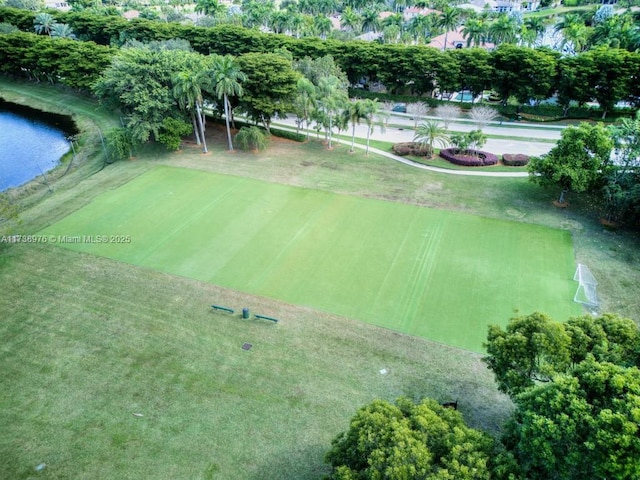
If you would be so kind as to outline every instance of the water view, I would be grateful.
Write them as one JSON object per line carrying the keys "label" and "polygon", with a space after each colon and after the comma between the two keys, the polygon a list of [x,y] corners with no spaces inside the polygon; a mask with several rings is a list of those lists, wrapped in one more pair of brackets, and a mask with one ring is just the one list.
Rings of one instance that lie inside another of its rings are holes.
{"label": "water view", "polygon": [[19,186],[48,171],[58,165],[61,158],[70,148],[70,144],[66,138],[68,134],[63,131],[23,111],[17,112],[4,108],[5,104],[0,106],[0,192],[12,187]]}

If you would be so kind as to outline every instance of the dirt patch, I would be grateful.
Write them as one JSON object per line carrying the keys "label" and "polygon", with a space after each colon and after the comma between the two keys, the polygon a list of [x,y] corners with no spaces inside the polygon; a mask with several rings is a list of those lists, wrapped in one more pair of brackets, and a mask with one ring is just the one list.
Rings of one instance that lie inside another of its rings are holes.
{"label": "dirt patch", "polygon": [[339,167],[337,163],[333,162],[326,161],[321,163],[321,167],[326,168],[330,170],[339,170]]}
{"label": "dirt patch", "polygon": [[578,230],[580,231],[584,229],[584,226],[580,222],[572,220],[565,220],[560,223],[561,228],[568,230]]}
{"label": "dirt patch", "polygon": [[505,213],[509,216],[515,218],[523,218],[526,214],[514,208],[509,208],[505,210]]}

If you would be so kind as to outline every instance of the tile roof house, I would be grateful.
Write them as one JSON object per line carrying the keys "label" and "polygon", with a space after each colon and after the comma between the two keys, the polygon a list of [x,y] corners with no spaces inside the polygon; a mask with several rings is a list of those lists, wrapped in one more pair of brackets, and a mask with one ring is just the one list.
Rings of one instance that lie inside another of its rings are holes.
{"label": "tile roof house", "polygon": [[[458,27],[458,29],[453,31],[448,32],[448,34],[442,34],[431,39],[431,40],[428,46],[440,49],[441,50],[467,48],[467,41],[464,37],[462,32],[464,27]],[[493,43],[487,42],[479,46],[491,50],[496,46]],[[446,46],[444,45],[445,37],[447,42]]]}

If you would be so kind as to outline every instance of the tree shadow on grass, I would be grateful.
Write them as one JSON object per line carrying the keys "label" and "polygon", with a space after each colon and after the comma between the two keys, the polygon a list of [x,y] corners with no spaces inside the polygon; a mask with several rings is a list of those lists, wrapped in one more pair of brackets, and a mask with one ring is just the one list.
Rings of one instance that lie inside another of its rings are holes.
{"label": "tree shadow on grass", "polygon": [[255,473],[246,477],[250,480],[294,480],[315,479],[322,478],[330,473],[330,469],[328,465],[324,463],[324,456],[330,447],[330,442],[325,445],[323,444],[307,445],[302,444],[297,448],[293,449],[283,450],[278,454],[271,457],[268,462],[262,465],[258,465]]}

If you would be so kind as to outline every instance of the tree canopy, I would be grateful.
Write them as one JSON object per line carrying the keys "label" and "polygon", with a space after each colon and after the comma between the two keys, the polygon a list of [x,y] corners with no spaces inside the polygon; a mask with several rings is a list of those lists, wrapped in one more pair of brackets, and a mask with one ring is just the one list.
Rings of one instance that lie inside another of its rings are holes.
{"label": "tree canopy", "polygon": [[359,410],[351,421],[349,430],[340,434],[332,443],[332,447],[325,457],[333,468],[332,479],[388,479],[478,480],[490,478],[490,462],[495,443],[488,435],[466,426],[460,413],[455,410],[443,407],[433,400],[427,398],[418,404],[406,398],[399,398],[394,405],[382,400],[376,400]]}
{"label": "tree canopy", "polygon": [[572,367],[585,360],[590,356],[600,362],[610,362],[624,366],[636,365],[640,359],[640,332],[633,321],[610,314],[604,314],[595,318],[588,316],[572,318],[565,323],[560,323],[541,313],[536,312],[531,314],[512,318],[505,329],[495,325],[490,325],[487,340],[487,356],[485,360],[489,368],[493,371],[500,390],[512,396],[520,393],[541,383],[549,383],[559,374],[567,373]]}
{"label": "tree canopy", "polygon": [[505,330],[493,325],[489,330],[486,362],[495,375],[499,388],[510,395],[517,408],[507,425],[503,439],[504,446],[516,461],[522,477],[533,480],[560,479],[633,479],[640,475],[640,395],[640,332],[633,321],[608,313],[598,317],[584,316],[569,319],[566,323],[557,322],[540,313],[512,318]]}
{"label": "tree canopy", "polygon": [[548,154],[538,157],[533,157],[529,165],[530,179],[543,186],[560,186],[562,191],[558,202],[564,202],[564,195],[567,191],[582,192],[592,191],[601,185],[603,176],[610,166],[610,157],[613,145],[610,135],[604,126],[582,123],[577,127],[570,126],[562,131],[561,138],[556,145]]}
{"label": "tree canopy", "polygon": [[610,363],[601,363],[590,357],[572,369],[571,374],[558,377],[553,383],[534,387],[517,396],[515,400],[517,408],[507,427],[503,440],[507,449],[513,453],[526,479],[537,480],[553,478],[566,479],[618,480],[640,478],[640,371],[635,367],[624,367]]}

